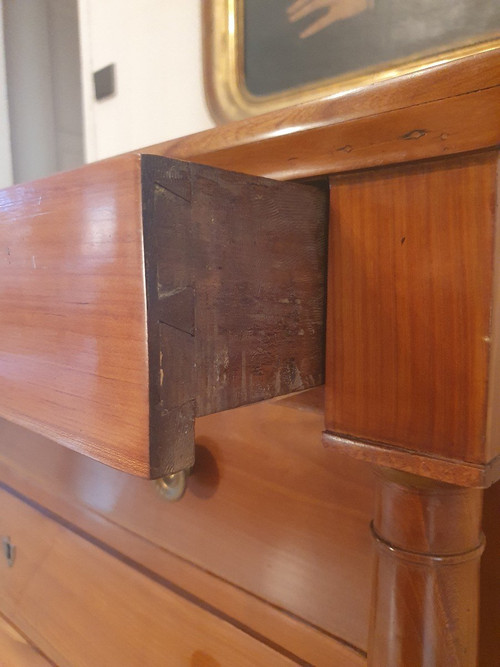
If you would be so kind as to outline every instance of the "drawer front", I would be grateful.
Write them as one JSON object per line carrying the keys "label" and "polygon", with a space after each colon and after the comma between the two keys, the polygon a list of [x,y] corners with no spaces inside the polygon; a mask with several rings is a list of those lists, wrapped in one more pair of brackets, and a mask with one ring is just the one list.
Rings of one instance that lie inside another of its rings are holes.
{"label": "drawer front", "polygon": [[155,156],[131,154],[2,191],[0,201],[0,277],[0,415],[91,458],[140,477],[156,478],[192,467],[194,460],[194,418],[315,386],[323,382],[327,191],[310,185],[279,182]]}
{"label": "drawer front", "polygon": [[[47,441],[39,445],[37,436],[5,422],[0,422],[0,475],[6,483],[71,521],[80,522],[68,514],[68,505],[85,508],[107,525],[120,526],[130,534],[138,535],[163,551],[246,592],[359,649],[365,650],[368,626],[372,557],[372,544],[369,527],[373,506],[373,475],[368,465],[327,451],[318,445],[323,427],[322,413],[302,401],[300,410],[291,406],[297,398],[278,399],[201,418],[197,423],[197,462],[182,501],[168,504],[155,490],[155,484],[120,473]],[[123,551],[123,543],[113,542],[107,527],[98,537]],[[183,588],[190,586],[191,575],[182,581],[169,571],[165,576],[176,581]],[[275,638],[279,644],[290,647],[290,640]],[[145,557],[139,552],[134,558],[143,563]],[[259,631],[269,636],[267,626]],[[300,646],[292,650],[299,655]]]}
{"label": "drawer front", "polygon": [[49,667],[51,663],[42,656],[37,649],[30,644],[10,623],[0,616],[0,664],[7,667],[11,666],[18,667]]}
{"label": "drawer front", "polygon": [[40,647],[47,656],[61,666],[87,667],[91,665],[128,666],[138,665],[207,666],[282,666],[296,664],[293,660],[245,633],[228,622],[132,568],[4,491],[0,491],[0,534],[8,537],[15,548],[12,566],[3,558],[0,565],[0,612],[7,617]]}

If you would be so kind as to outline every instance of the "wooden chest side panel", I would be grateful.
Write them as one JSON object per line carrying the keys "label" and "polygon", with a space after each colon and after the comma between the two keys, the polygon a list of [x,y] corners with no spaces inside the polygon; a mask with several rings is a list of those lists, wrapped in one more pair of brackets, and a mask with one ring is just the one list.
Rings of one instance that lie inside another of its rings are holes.
{"label": "wooden chest side panel", "polygon": [[488,461],[485,447],[493,252],[494,212],[496,181],[496,153],[490,153],[360,173],[332,179],[327,357],[326,428],[333,433],[473,463]]}
{"label": "wooden chest side panel", "polygon": [[2,191],[0,207],[0,415],[106,463],[135,474],[146,475],[148,471],[149,441],[148,373],[146,339],[146,314],[142,243],[140,172],[139,156],[129,155]]}

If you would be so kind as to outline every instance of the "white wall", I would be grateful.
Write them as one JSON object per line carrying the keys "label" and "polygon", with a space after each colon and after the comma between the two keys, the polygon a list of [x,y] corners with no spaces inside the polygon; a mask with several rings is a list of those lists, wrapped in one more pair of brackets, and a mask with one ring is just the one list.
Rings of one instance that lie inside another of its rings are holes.
{"label": "white wall", "polygon": [[[205,129],[213,125],[204,98],[202,75],[201,25],[201,0],[93,0],[79,0],[79,9],[84,119],[85,150],[87,162]],[[116,65],[116,95],[99,101],[94,98],[92,73],[112,63]]]}

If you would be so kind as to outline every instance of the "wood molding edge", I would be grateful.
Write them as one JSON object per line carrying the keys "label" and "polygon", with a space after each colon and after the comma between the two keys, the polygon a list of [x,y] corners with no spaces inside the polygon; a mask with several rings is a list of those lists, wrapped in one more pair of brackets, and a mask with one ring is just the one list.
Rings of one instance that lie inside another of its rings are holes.
{"label": "wood molding edge", "polygon": [[487,488],[500,479],[500,455],[485,464],[477,464],[451,459],[437,457],[414,451],[399,448],[382,443],[359,440],[324,430],[322,440],[325,447],[334,448],[338,451],[360,460],[448,483],[466,487]]}

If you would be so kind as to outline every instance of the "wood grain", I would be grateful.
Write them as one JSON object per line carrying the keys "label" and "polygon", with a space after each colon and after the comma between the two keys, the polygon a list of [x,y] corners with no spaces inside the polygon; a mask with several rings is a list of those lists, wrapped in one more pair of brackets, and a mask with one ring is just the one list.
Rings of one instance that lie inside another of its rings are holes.
{"label": "wood grain", "polygon": [[301,664],[298,660],[258,640],[135,570],[0,490],[2,513],[0,520],[0,534],[9,531],[17,547],[16,565],[0,578],[1,609],[40,646],[49,657],[61,666],[82,667],[90,664],[153,665],[229,666],[262,664],[275,666]]}
{"label": "wood grain", "polygon": [[34,647],[9,623],[4,618],[0,616],[0,664],[6,667],[49,667],[52,663],[45,659],[38,650]]}
{"label": "wood grain", "polygon": [[498,619],[500,615],[500,569],[498,565],[498,555],[500,551],[500,527],[498,519],[500,504],[500,484],[496,483],[484,491],[484,503],[482,525],[486,538],[486,548],[481,563],[480,599],[479,648],[479,666],[486,667],[492,664],[500,654],[500,634],[498,630]]}
{"label": "wood grain", "polygon": [[[366,664],[366,656],[318,628],[304,622],[297,617],[219,578],[147,540],[140,537],[90,510],[66,500],[61,505],[61,498],[51,489],[43,490],[27,484],[22,471],[11,468],[7,471],[0,463],[4,477],[11,483],[35,495],[39,501],[43,501],[45,514],[98,544],[111,553],[118,554],[135,568],[156,579],[161,578],[174,588],[181,588],[187,596],[191,596],[207,606],[216,608],[220,613],[229,617],[240,627],[246,627],[250,633],[265,637],[316,667],[330,667],[332,663],[339,667],[361,667]],[[132,588],[129,592],[132,599],[134,592]]]}
{"label": "wood grain", "polygon": [[497,120],[500,114],[500,77],[498,62],[499,48],[482,54],[440,64],[421,71],[360,89],[229,124],[197,134],[148,147],[145,152],[181,158],[252,174],[257,174],[282,179],[300,178],[440,156],[494,146],[500,144],[500,132]]}
{"label": "wood grain", "polygon": [[151,477],[192,467],[194,444],[194,418],[315,386],[323,383],[326,273],[327,189],[248,176],[164,158],[143,156],[143,207],[148,315],[148,341],[150,368],[151,434]]}
{"label": "wood grain", "polygon": [[147,477],[157,477],[192,467],[194,460],[194,417],[323,383],[327,192],[312,186],[274,182],[152,156],[124,156],[3,192],[0,208],[0,243],[4,249],[0,261],[0,414],[120,470]]}
{"label": "wood grain", "polygon": [[149,440],[148,365],[146,344],[146,304],[143,280],[140,174],[139,156],[128,155],[3,191],[0,196],[0,414],[80,452],[123,470],[145,476],[149,473]]}
{"label": "wood grain", "polygon": [[[41,438],[5,421],[1,425],[0,477],[66,518],[69,505],[86,508],[107,520],[99,536],[106,541],[114,524],[185,561],[307,624],[364,651],[367,642],[372,555],[369,525],[372,514],[373,482],[370,466],[325,450],[320,443],[323,420],[323,411],[292,408],[280,398],[197,419],[197,461],[182,502],[171,505],[158,495],[153,485],[130,477],[50,443],[39,443]],[[175,581],[196,593],[199,582],[189,573]],[[209,600],[217,606],[224,604],[224,594],[215,583]],[[253,626],[262,615],[261,628],[266,616],[250,607],[245,622]],[[129,542],[112,543],[120,551],[129,551]],[[138,546],[135,557],[142,563],[145,548]],[[249,603],[241,602],[237,607],[238,619]],[[304,637],[294,630],[295,646]],[[50,504],[48,494],[57,497]]]}
{"label": "wood grain", "polygon": [[377,443],[453,461],[487,465],[494,454],[491,442],[486,441],[487,394],[491,340],[490,315],[493,292],[492,278],[497,154],[489,153],[336,177],[332,182],[327,369],[326,430],[354,442],[361,441],[376,447]]}
{"label": "wood grain", "polygon": [[378,475],[375,514],[373,529],[377,548],[368,664],[377,667],[433,667],[438,664],[453,667],[476,667],[478,646],[479,564],[484,545],[481,529],[482,491],[453,486],[386,469]]}
{"label": "wood grain", "polygon": [[477,464],[469,463],[456,459],[444,458],[401,448],[396,445],[389,445],[379,442],[374,442],[336,435],[326,430],[322,436],[323,444],[327,447],[361,461],[369,462],[375,465],[380,465],[432,479],[467,487],[487,488],[498,480],[500,476],[500,457],[497,456],[487,464]]}
{"label": "wood grain", "polygon": [[265,175],[281,180],[314,176],[405,162],[492,147],[500,143],[500,131],[492,119],[500,115],[500,86],[486,90],[379,114],[341,123],[327,123],[302,131],[279,129],[269,137],[256,137],[244,144],[222,148],[209,153],[196,153],[197,144],[188,148],[181,142],[150,147],[146,150],[164,155],[182,156],[195,152],[194,161],[227,169],[235,169],[244,173]]}
{"label": "wood grain", "polygon": [[[205,0],[202,4],[202,35],[205,97],[211,114],[218,124],[259,113],[259,121],[263,122],[272,115],[264,112],[285,107],[285,114],[291,105],[296,105],[300,99],[317,98],[312,102],[300,106],[314,108],[316,100],[327,102],[339,108],[339,113],[345,113],[345,106],[349,105],[347,113],[354,115],[364,111],[365,105],[371,104],[378,107],[393,103],[400,97],[404,103],[418,103],[436,94],[436,84],[443,93],[457,93],[469,73],[471,78],[468,84],[480,89],[488,80],[484,67],[488,62],[489,51],[498,47],[498,42],[486,42],[469,47],[468,52],[456,57],[449,53],[431,56],[421,63],[420,71],[403,73],[399,62],[386,73],[383,81],[378,72],[348,78],[337,82],[327,81],[314,86],[314,91],[289,90],[261,100],[248,94],[242,81],[236,81],[232,64],[224,63],[224,59],[231,60],[232,54],[226,45],[222,45],[224,27],[232,10],[227,9],[228,3],[221,4],[216,0]],[[478,73],[475,82],[469,68]],[[422,79],[422,87],[414,84]],[[410,68],[416,63],[413,59]]]}
{"label": "wood grain", "polygon": [[[371,556],[367,525],[371,514],[372,488],[368,465],[333,452],[324,452],[317,446],[323,416],[308,409],[294,411],[288,402],[273,402],[201,418],[197,425],[202,450],[186,496],[178,506],[167,506],[145,482],[103,466],[10,423],[1,422],[0,476],[59,515],[115,548],[121,559],[130,558],[163,578],[173,571],[172,579],[226,611],[263,636],[267,636],[314,665],[342,664],[331,646],[338,644],[326,631],[364,650],[367,646],[368,602]],[[152,147],[153,153],[183,157],[259,174],[293,178],[399,163],[499,145],[499,50],[477,57],[438,66],[414,76],[325,100]],[[34,597],[41,608],[47,580],[60,579],[59,565],[85,560],[102,550],[72,534],[69,549],[48,547],[59,529],[66,543],[67,531],[48,519],[33,548],[32,566]],[[490,594],[483,612],[484,634],[481,666],[490,667],[496,655],[495,600],[499,599],[494,547],[484,574],[483,588]],[[138,592],[139,606],[157,602],[155,585],[141,573],[136,580],[113,573],[111,599],[115,601],[118,587]],[[491,496],[487,524],[493,545],[498,543],[497,497]],[[60,642],[56,623],[44,627],[39,609],[35,610],[49,647]],[[70,590],[62,626],[64,630],[80,590]],[[185,324],[185,302],[172,305],[168,315]],[[102,573],[85,570],[92,591],[102,587]],[[73,625],[61,640],[64,651],[73,640],[81,647]],[[98,556],[96,564],[114,571],[116,560],[107,555],[104,563]],[[400,594],[389,576],[383,595]],[[155,624],[144,631],[155,643]],[[51,553],[45,564],[39,555],[46,547]],[[486,178],[487,167],[472,170]],[[352,665],[363,659],[351,652]],[[71,576],[61,585],[72,587]],[[108,612],[103,623],[114,622]],[[436,201],[443,193],[434,187]],[[404,571],[399,582],[410,579]],[[456,183],[445,181],[453,192]],[[324,656],[332,649],[330,662]]]}

